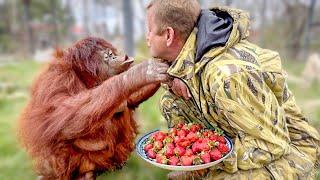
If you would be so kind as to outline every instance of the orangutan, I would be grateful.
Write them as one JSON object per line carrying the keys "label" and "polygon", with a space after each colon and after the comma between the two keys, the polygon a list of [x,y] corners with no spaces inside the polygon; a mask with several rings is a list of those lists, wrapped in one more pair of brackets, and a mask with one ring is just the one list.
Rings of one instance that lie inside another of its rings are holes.
{"label": "orangutan", "polygon": [[134,148],[134,141],[137,134],[137,124],[133,117],[134,110],[137,106],[155,93],[159,87],[160,83],[166,81],[168,65],[155,61],[149,60],[133,66],[133,59],[126,56],[118,55],[117,51],[111,44],[100,38],[89,37],[77,42],[65,51],[57,51],[54,59],[35,81],[31,91],[31,98],[20,119],[18,131],[21,142],[35,162],[35,168],[40,177],[44,179],[95,179],[99,173],[116,169],[122,167]]}

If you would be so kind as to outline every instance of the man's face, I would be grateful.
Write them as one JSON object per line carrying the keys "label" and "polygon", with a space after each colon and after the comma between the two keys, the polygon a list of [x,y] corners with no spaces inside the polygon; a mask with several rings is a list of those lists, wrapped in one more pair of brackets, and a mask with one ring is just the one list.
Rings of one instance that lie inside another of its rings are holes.
{"label": "man's face", "polygon": [[147,12],[147,33],[146,38],[148,46],[150,50],[151,56],[155,58],[159,58],[164,60],[166,59],[165,56],[167,54],[168,48],[166,45],[166,33],[163,33],[159,34],[158,32],[157,25],[155,22],[154,18],[153,7],[151,7]]}

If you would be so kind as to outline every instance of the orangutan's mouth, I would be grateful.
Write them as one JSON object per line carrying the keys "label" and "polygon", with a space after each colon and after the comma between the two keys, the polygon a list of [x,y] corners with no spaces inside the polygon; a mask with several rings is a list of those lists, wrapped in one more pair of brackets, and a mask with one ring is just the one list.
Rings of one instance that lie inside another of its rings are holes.
{"label": "orangutan's mouth", "polygon": [[126,55],[125,54],[124,60],[122,64],[122,65],[127,64],[132,64],[134,62],[134,58],[133,57],[129,57]]}

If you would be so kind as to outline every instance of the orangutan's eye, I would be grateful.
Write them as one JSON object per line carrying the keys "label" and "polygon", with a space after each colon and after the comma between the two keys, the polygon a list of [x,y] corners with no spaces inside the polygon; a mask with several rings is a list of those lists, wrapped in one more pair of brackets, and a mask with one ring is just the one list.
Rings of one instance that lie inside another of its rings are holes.
{"label": "orangutan's eye", "polygon": [[111,57],[113,56],[113,53],[110,49],[108,52],[108,56]]}
{"label": "orangutan's eye", "polygon": [[104,55],[104,61],[108,62],[109,61],[113,59],[114,55],[112,51],[110,50],[105,50],[107,51],[104,51],[103,55],[104,53],[103,57]]}

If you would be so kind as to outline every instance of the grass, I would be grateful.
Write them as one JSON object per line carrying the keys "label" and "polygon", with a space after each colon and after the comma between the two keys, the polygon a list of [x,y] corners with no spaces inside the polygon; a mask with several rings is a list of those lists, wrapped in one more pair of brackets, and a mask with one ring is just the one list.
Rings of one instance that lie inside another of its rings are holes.
{"label": "grass", "polygon": [[[31,162],[19,145],[17,141],[15,130],[16,123],[20,112],[27,100],[27,97],[8,98],[8,94],[19,92],[26,93],[32,81],[38,72],[41,65],[31,61],[15,64],[0,66],[0,83],[6,82],[14,85],[13,91],[7,92],[0,92],[0,175],[0,179],[18,180],[23,179],[27,180],[37,178],[31,168]],[[144,180],[161,179],[165,179],[168,172],[155,167],[148,164],[142,160],[133,152],[131,157],[128,161],[126,166],[120,171],[108,173],[101,176],[98,179],[130,180],[135,179]],[[137,111],[137,119],[140,126],[140,135],[141,135],[156,128],[165,128],[165,121],[161,116],[158,108],[159,102],[158,102],[161,92],[158,92],[157,94],[141,105]],[[302,89],[298,84],[290,84],[290,87],[296,96],[299,105],[303,108],[305,102],[309,100],[319,99],[320,85],[314,84],[310,89]],[[319,128],[320,126],[320,106],[309,109],[303,109],[305,113],[312,123]],[[302,68],[301,64],[295,64],[291,63],[285,66],[289,72],[298,76],[300,71]]]}

